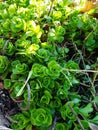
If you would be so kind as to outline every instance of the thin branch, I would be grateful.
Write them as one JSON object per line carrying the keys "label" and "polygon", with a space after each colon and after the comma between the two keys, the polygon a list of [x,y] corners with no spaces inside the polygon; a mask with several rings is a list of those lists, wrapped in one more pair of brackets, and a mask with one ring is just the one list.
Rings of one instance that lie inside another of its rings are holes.
{"label": "thin branch", "polygon": [[80,82],[80,85],[82,85],[86,87],[89,87],[89,85],[85,84]]}
{"label": "thin branch", "polygon": [[3,56],[5,54],[6,50],[5,50],[9,41],[10,40],[6,40],[6,41],[3,47],[2,52]]}
{"label": "thin branch", "polygon": [[30,106],[30,101],[31,97],[30,92],[31,94],[30,86],[27,82],[27,84],[28,96],[28,109]]}
{"label": "thin branch", "polygon": [[49,130],[54,130],[55,129],[55,125],[57,120],[57,116],[55,116],[53,121],[52,125],[51,125]]}
{"label": "thin branch", "polygon": [[27,103],[25,108],[21,108],[21,110],[28,110],[30,107],[30,101],[31,97],[30,92],[31,94],[30,87],[30,86],[27,82],[27,86],[28,98]]}
{"label": "thin branch", "polygon": [[5,118],[12,123],[16,123],[17,125],[18,121],[15,120],[10,117],[11,116],[5,115]]}
{"label": "thin branch", "polygon": [[0,38],[5,38],[5,37],[0,35]]}
{"label": "thin branch", "polygon": [[49,16],[53,8],[53,1],[55,0],[51,0],[51,5],[49,10],[48,15]]}
{"label": "thin branch", "polygon": [[[72,42],[74,47],[76,50],[80,55],[81,61],[82,59],[83,66],[85,69],[85,64],[84,59],[82,54],[79,50],[77,46],[74,42]],[[88,78],[90,83],[92,84],[89,76],[87,72],[86,74]]]}
{"label": "thin branch", "polygon": [[91,73],[98,73],[98,70],[83,70],[71,69],[64,68],[61,70],[64,70],[72,72],[83,73],[85,72],[86,74],[86,72]]}
{"label": "thin branch", "polygon": [[[67,75],[63,73],[63,70],[62,73],[68,81],[71,87],[72,85],[72,84],[69,78],[67,77],[69,76],[65,76]],[[68,72],[68,71],[67,70],[67,72]]]}
{"label": "thin branch", "polygon": [[98,112],[98,107],[95,102],[94,100],[92,103],[92,104],[97,112]]}
{"label": "thin branch", "polygon": [[68,105],[71,111],[74,115],[75,116],[77,121],[79,124],[81,128],[81,130],[85,130],[85,129],[82,124],[78,116],[72,107],[70,103]]}
{"label": "thin branch", "polygon": [[23,91],[23,90],[27,84],[32,75],[32,71],[30,71],[26,80],[24,84],[17,94],[16,96],[20,96]]}
{"label": "thin branch", "polygon": [[92,87],[93,87],[96,79],[98,75],[98,69],[96,69],[96,71],[93,76]]}
{"label": "thin branch", "polygon": [[94,27],[96,28],[92,28],[94,29],[87,35],[87,38],[86,36],[84,40],[85,42],[96,29],[98,25],[98,24]]}
{"label": "thin branch", "polygon": [[11,99],[16,103],[22,103],[23,101],[23,99],[18,100],[13,98]]}
{"label": "thin branch", "polygon": [[[66,70],[68,73],[68,71],[73,72],[80,73],[84,73],[88,76],[87,73],[87,72],[92,73],[98,73],[98,70],[82,70],[70,69],[63,68],[62,70]],[[91,92],[93,97],[95,97],[95,92],[96,94],[95,88],[92,82],[89,80],[91,84],[92,90]],[[70,83],[71,83],[68,78],[67,78]],[[67,77],[67,76],[66,75],[66,77]],[[89,78],[90,77],[88,77],[88,78]]]}

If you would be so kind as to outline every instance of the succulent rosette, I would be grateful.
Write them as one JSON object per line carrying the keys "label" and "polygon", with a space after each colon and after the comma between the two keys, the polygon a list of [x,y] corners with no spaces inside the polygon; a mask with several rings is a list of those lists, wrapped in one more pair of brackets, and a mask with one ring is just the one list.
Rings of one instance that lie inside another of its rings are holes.
{"label": "succulent rosette", "polygon": [[41,108],[36,108],[38,109],[33,109],[31,112],[31,116],[32,114],[31,119],[32,124],[38,126],[43,126],[41,127],[47,126],[47,127],[51,125],[52,121],[52,117],[51,114],[48,113],[45,109]]}
{"label": "succulent rosette", "polygon": [[48,75],[52,77],[53,78],[58,78],[60,75],[61,70],[61,66],[54,60],[53,60],[49,62],[48,63],[48,70],[47,71]]}
{"label": "succulent rosette", "polygon": [[9,64],[9,61],[7,57],[5,56],[0,55],[0,73],[4,73],[5,71],[5,69],[6,71]]}

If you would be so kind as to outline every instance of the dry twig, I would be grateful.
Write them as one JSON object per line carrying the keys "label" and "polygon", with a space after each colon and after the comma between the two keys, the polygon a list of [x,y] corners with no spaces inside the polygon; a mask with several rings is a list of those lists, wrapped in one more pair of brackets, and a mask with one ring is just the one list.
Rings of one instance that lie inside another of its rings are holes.
{"label": "dry twig", "polygon": [[49,16],[53,8],[53,1],[55,0],[51,0],[51,5],[49,10],[48,15]]}
{"label": "dry twig", "polygon": [[70,103],[68,105],[71,111],[74,115],[75,116],[77,121],[79,124],[81,128],[81,130],[85,130],[78,116],[72,107]]}
{"label": "dry twig", "polygon": [[31,100],[30,91],[31,93],[30,88],[30,86],[27,82],[27,85],[28,97],[27,103],[25,108],[21,108],[21,110],[28,110],[30,107],[30,98]]}

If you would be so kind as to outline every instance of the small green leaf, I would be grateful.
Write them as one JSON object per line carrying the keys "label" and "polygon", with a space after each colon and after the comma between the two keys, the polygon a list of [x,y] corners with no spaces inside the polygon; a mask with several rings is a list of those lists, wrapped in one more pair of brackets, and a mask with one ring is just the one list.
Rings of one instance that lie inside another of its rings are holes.
{"label": "small green leaf", "polygon": [[11,83],[12,85],[11,79],[4,79],[4,88],[6,89],[10,89],[11,87]]}
{"label": "small green leaf", "polygon": [[0,73],[4,73],[5,69],[6,71],[9,64],[8,58],[5,56],[0,55]]}
{"label": "small green leaf", "polygon": [[79,29],[80,28],[84,25],[83,24],[82,21],[78,21],[77,25]]}
{"label": "small green leaf", "polygon": [[37,108],[39,109],[33,109],[31,112],[31,116],[32,114],[31,119],[33,120],[31,120],[33,125],[40,126],[46,126],[47,127],[51,125],[52,121],[52,117],[49,113],[48,114],[46,110],[42,108]]}
{"label": "small green leaf", "polygon": [[26,128],[26,130],[32,130],[32,124],[28,124]]}
{"label": "small green leaf", "polygon": [[72,69],[79,69],[79,67],[77,63],[71,60],[69,60],[64,66],[65,68]]}
{"label": "small green leaf", "polygon": [[87,117],[89,116],[89,113],[93,112],[93,108],[91,103],[88,104],[88,105],[83,108],[81,108],[79,109],[80,113]]}
{"label": "small green leaf", "polygon": [[98,96],[95,96],[94,101],[96,104],[97,106],[98,104]]}
{"label": "small green leaf", "polygon": [[90,121],[93,123],[94,123],[98,125],[98,114],[96,114],[96,116]]}
{"label": "small green leaf", "polygon": [[68,125],[65,123],[59,123],[57,122],[55,126],[55,129],[53,130],[68,130]]}

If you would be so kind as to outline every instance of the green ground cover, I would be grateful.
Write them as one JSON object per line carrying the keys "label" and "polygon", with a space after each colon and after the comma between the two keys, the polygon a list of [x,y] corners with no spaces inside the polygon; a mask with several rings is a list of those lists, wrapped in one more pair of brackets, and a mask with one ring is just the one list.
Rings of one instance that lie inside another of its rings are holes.
{"label": "green ground cover", "polygon": [[6,0],[6,2],[0,2],[0,75],[4,81],[4,85],[5,89],[9,90],[10,94],[12,98],[22,102],[19,104],[22,109],[22,112],[12,116],[13,119],[18,121],[18,123],[11,123],[13,129],[18,130],[30,130],[34,129],[39,130],[52,130],[54,127],[54,130],[88,130],[93,124],[97,126],[98,124],[98,76],[97,77],[98,71],[98,20],[88,13],[81,13],[78,9],[73,6],[73,3],[67,0],[53,0],[49,1],[43,0]]}

